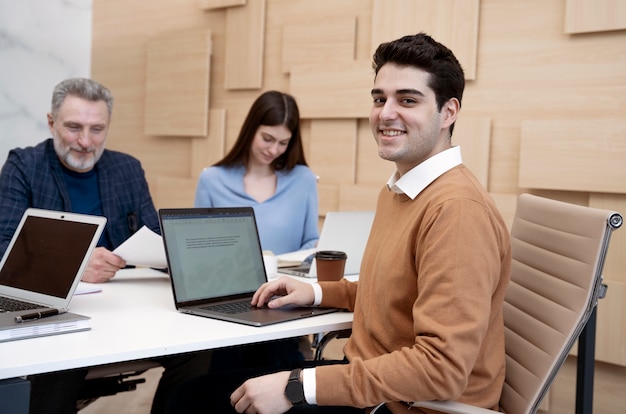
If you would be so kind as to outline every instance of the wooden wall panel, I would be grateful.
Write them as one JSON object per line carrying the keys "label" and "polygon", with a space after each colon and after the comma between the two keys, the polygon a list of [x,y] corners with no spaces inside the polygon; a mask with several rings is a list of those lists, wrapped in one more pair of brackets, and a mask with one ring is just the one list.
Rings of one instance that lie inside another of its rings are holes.
{"label": "wooden wall panel", "polygon": [[197,179],[204,168],[212,165],[224,157],[225,153],[225,131],[226,111],[223,109],[213,109],[209,111],[209,134],[205,137],[196,137],[192,138],[191,152],[190,175],[191,178]]}
{"label": "wooden wall panel", "polygon": [[327,185],[323,184],[318,184],[318,191],[319,201],[318,214],[321,216],[325,216],[327,212],[332,211],[339,211],[339,185],[331,184]]}
{"label": "wooden wall panel", "polygon": [[351,61],[355,60],[356,38],[356,16],[328,21],[314,22],[307,24],[290,24],[283,27],[282,40],[282,72],[289,73],[292,65],[302,65],[338,61]]}
{"label": "wooden wall panel", "polygon": [[357,142],[356,185],[375,186],[379,186],[387,182],[388,179],[395,170],[395,166],[392,162],[382,159],[378,154],[377,145],[370,127],[369,120],[365,119],[358,120]]}
{"label": "wooden wall panel", "polygon": [[490,118],[484,117],[464,117],[460,116],[455,124],[452,139],[454,145],[459,145],[461,148],[463,163],[474,173],[481,184],[488,189],[489,177],[490,148],[491,138],[491,122]]}
{"label": "wooden wall panel", "polygon": [[515,215],[517,206],[517,202],[518,194],[513,194],[491,193],[490,194],[499,210],[510,232],[511,230]]}
{"label": "wooden wall panel", "polygon": [[593,192],[626,193],[626,121],[622,120],[590,121],[592,120],[571,120],[523,121],[520,151],[519,183],[520,187]]}
{"label": "wooden wall panel", "polygon": [[577,33],[596,32],[626,29],[626,2],[622,0],[566,0],[565,19],[565,32],[572,34]]}
{"label": "wooden wall panel", "polygon": [[357,129],[355,120],[313,120],[311,124],[311,139],[310,152],[308,157],[310,166],[319,177],[319,183],[324,185],[335,184],[353,184],[355,180],[356,148],[356,135]]}
{"label": "wooden wall panel", "polygon": [[425,32],[452,50],[464,69],[466,79],[476,79],[477,50],[480,4],[479,0],[373,0],[373,11],[371,51],[372,55],[379,44],[410,34]]}
{"label": "wooden wall panel", "polygon": [[211,10],[229,7],[242,6],[246,4],[246,0],[198,0],[198,8],[205,10]]}
{"label": "wooden wall panel", "polygon": [[183,136],[206,135],[208,122],[209,86],[211,46],[211,31],[204,28],[184,31],[164,33],[151,38],[147,46],[145,118],[144,133],[148,135],[172,135]]}
{"label": "wooden wall panel", "polygon": [[225,89],[260,89],[263,84],[263,60],[265,33],[265,14],[266,0],[254,0],[241,7],[234,7],[226,9],[226,29],[225,82]]}
{"label": "wooden wall panel", "polygon": [[298,98],[301,117],[306,118],[355,118],[368,116],[371,106],[371,88],[373,84],[373,72],[370,61],[356,61],[352,62],[329,62],[324,64],[292,66],[289,82],[289,91]]}
{"label": "wooden wall panel", "polygon": [[186,178],[179,178],[163,176],[156,178],[155,193],[154,202],[162,208],[184,208],[193,207],[195,191],[197,184],[197,180]]}
{"label": "wooden wall panel", "polygon": [[383,183],[378,186],[352,185],[340,185],[339,188],[338,211],[366,211],[375,210],[379,193],[385,184]]}

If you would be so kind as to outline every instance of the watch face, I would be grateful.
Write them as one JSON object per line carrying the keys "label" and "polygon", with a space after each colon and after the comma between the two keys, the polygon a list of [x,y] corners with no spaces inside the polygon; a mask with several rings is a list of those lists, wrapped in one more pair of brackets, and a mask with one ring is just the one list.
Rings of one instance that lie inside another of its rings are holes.
{"label": "watch face", "polygon": [[289,381],[285,389],[285,393],[287,397],[294,405],[300,403],[304,402],[304,392],[302,383],[299,381]]}

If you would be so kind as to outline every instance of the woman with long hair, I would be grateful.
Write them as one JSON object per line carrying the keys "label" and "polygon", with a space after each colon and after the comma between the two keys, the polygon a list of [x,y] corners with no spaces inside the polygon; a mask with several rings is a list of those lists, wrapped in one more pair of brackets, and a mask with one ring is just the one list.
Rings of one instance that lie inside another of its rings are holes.
{"label": "woman with long hair", "polygon": [[297,103],[291,95],[276,91],[267,91],[259,96],[252,105],[243,124],[238,137],[232,148],[223,159],[202,171],[198,182],[194,205],[198,207],[216,207],[249,206],[254,207],[262,248],[278,254],[315,247],[318,239],[318,197],[316,176],[306,164],[300,131],[300,119]]}

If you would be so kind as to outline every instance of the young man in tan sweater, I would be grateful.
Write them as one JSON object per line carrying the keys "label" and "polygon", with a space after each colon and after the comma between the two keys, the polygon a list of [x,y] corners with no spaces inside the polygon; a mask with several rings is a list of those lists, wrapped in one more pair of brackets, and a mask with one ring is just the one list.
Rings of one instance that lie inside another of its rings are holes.
{"label": "young man in tan sweater", "polygon": [[[324,282],[313,285],[286,277],[264,284],[253,298],[253,306],[267,303],[271,307],[279,307],[288,303],[345,308],[355,312],[352,334],[345,347],[346,362],[270,374],[249,379],[230,394],[230,405],[240,413],[361,413],[382,402],[388,403],[378,412],[410,413],[407,402],[422,400],[456,400],[487,408],[497,408],[505,372],[502,306],[510,274],[511,254],[508,230],[491,198],[474,176],[462,163],[460,148],[451,146],[451,135],[460,109],[464,83],[463,70],[451,51],[425,34],[418,34],[380,45],[374,56],[375,81],[371,92],[373,100],[370,122],[380,157],[395,163],[396,171],[380,191],[375,217],[364,256],[358,282]],[[214,403],[204,399],[211,390],[205,382],[187,388],[185,413]],[[199,396],[199,386],[206,391]]]}

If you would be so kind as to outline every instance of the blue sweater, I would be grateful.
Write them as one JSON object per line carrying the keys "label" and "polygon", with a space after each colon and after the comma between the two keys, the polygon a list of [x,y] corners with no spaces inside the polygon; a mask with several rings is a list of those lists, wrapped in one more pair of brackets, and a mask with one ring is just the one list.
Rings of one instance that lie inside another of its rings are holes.
{"label": "blue sweater", "polygon": [[318,198],[316,177],[307,166],[298,165],[290,171],[276,171],[277,179],[277,186],[275,194],[261,204],[245,192],[243,179],[245,172],[245,166],[229,167],[209,167],[203,170],[198,181],[195,199],[195,207],[219,207],[250,206],[254,208],[258,230],[263,250],[270,250],[275,254],[281,254],[293,251],[315,247],[318,239]]}

